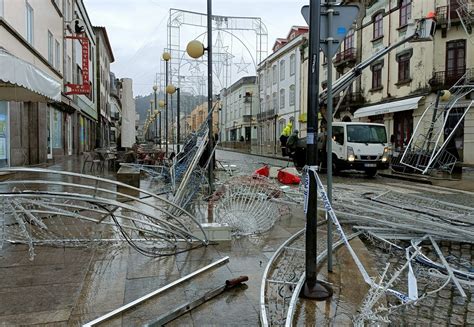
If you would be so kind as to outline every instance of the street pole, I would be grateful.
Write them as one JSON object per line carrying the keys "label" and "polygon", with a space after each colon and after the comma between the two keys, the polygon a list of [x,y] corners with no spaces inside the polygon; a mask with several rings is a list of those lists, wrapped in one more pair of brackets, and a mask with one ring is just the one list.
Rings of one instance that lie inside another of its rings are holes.
{"label": "street pole", "polygon": [[252,147],[252,136],[253,130],[252,130],[253,112],[252,103],[253,93],[250,93],[250,148],[249,152],[251,153]]}
{"label": "street pole", "polygon": [[212,105],[212,94],[213,90],[212,77],[212,0],[207,0],[207,37],[208,45],[207,43],[208,66],[208,130],[208,152],[209,156],[208,175],[208,181],[211,194],[214,189],[214,162],[211,157],[213,156],[213,128]]}
{"label": "street pole", "polygon": [[181,152],[180,151],[180,89],[179,87],[175,90],[177,90],[177,153]]}
{"label": "street pole", "polygon": [[306,228],[305,274],[306,278],[303,289],[302,296],[308,298],[318,300],[325,300],[332,296],[332,291],[329,286],[324,284],[317,280],[317,187],[314,173],[312,169],[316,169],[317,157],[317,147],[316,149],[319,103],[319,74],[320,62],[319,58],[320,50],[320,28],[321,0],[310,0],[310,14],[308,73],[308,100],[307,151],[307,162],[308,168],[307,172],[308,186],[307,193],[305,198]]}
{"label": "street pole", "polygon": [[277,120],[278,116],[279,115],[275,114],[274,119],[274,152],[275,156],[277,152]]}
{"label": "street pole", "polygon": [[[157,87],[156,84],[153,88],[154,92],[154,113],[158,116],[157,110]],[[157,116],[155,119],[155,145],[158,141],[158,118]]]}
{"label": "street pole", "polygon": [[[165,92],[165,156],[168,157],[168,94],[169,93]],[[168,64],[169,60],[166,60],[165,65],[165,88],[168,84],[168,68],[169,70]]]}
{"label": "street pole", "polygon": [[[327,81],[327,108],[326,112],[327,132],[327,191],[328,200],[332,203],[332,188],[333,178],[332,155],[332,128],[333,108],[332,73],[333,64],[329,54],[327,57],[328,68]],[[335,41],[333,37],[332,25],[334,12],[332,0],[328,0],[326,4],[327,24],[328,38],[326,39],[328,51],[327,52],[328,54],[332,53],[333,46]],[[333,272],[332,253],[332,223],[328,219],[327,230],[327,266],[328,272]]]}

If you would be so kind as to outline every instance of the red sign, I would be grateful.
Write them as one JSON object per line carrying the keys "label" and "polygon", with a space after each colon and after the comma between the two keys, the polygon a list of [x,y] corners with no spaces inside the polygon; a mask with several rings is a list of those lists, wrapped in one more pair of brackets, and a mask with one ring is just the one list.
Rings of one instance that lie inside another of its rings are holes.
{"label": "red sign", "polygon": [[64,37],[66,38],[78,40],[82,47],[82,84],[66,84],[65,86],[70,88],[69,92],[65,92],[65,94],[83,94],[87,95],[91,93],[91,88],[89,78],[89,39],[82,34],[78,34],[74,35]]}

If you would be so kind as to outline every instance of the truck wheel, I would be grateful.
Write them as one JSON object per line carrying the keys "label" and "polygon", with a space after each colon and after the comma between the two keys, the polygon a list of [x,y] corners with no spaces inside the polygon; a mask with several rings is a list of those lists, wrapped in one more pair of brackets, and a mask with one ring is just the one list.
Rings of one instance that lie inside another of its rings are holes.
{"label": "truck wheel", "polygon": [[369,168],[365,170],[366,175],[369,177],[374,177],[376,175],[377,171],[377,169],[375,168]]}

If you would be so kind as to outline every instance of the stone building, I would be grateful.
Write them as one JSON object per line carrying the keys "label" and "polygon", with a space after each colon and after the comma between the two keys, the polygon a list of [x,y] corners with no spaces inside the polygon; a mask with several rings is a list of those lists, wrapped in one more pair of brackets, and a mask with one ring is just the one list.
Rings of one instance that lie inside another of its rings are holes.
{"label": "stone building", "polygon": [[256,80],[256,76],[248,76],[240,79],[228,88],[222,89],[220,97],[221,101],[220,122],[221,131],[220,136],[222,142],[234,142],[242,139],[249,143],[257,144],[257,123],[256,118],[259,106],[258,101]]}
{"label": "stone building", "polygon": [[273,147],[276,143],[283,129],[288,122],[292,122],[295,129],[300,129],[301,99],[301,94],[302,79],[304,75],[301,71],[302,65],[302,47],[307,41],[308,27],[302,26],[293,26],[285,39],[277,39],[273,47],[273,53],[260,63],[257,68],[260,103],[260,110],[257,116],[259,127],[259,144]]}

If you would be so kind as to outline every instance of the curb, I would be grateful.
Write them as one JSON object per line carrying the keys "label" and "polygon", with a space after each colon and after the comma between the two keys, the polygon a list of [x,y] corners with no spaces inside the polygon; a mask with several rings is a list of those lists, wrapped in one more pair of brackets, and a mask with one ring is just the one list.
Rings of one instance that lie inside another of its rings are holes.
{"label": "curb", "polygon": [[378,174],[379,176],[388,178],[404,180],[412,182],[430,185],[433,185],[432,181],[426,179],[416,178],[414,177],[397,174],[393,174],[389,173],[378,172]]}

